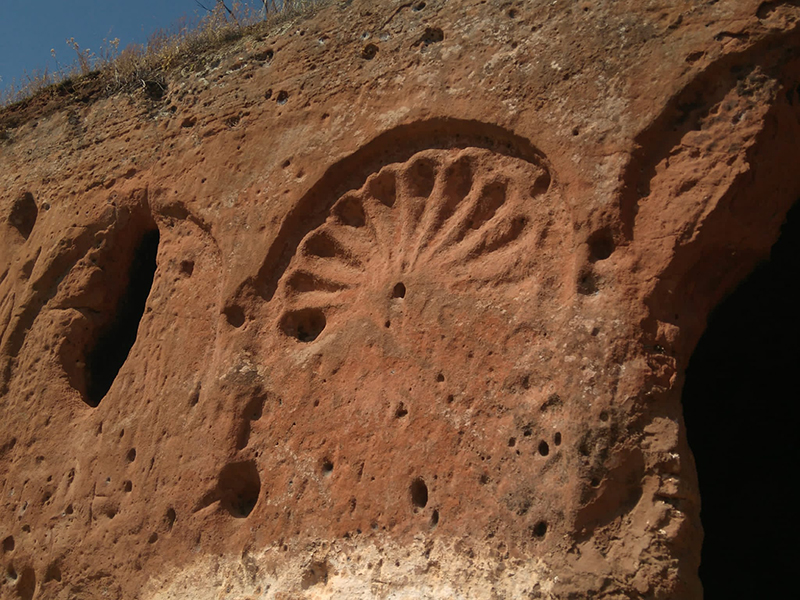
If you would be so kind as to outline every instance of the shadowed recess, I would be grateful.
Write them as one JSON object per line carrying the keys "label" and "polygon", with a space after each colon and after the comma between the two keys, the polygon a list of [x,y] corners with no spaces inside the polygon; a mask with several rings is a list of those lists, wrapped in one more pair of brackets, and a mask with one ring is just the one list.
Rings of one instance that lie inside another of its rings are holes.
{"label": "shadowed recess", "polygon": [[232,516],[236,518],[244,518],[250,515],[258,500],[260,493],[261,483],[257,468],[253,461],[246,461],[226,465],[220,472],[217,490],[217,495],[223,508]]}
{"label": "shadowed recess", "polygon": [[95,408],[107,393],[126,359],[136,339],[139,323],[143,314],[153,281],[156,269],[156,260],[159,241],[159,233],[157,229],[145,234],[136,250],[129,271],[128,283],[124,294],[119,303],[116,316],[107,330],[102,333],[94,347],[89,353],[87,359],[87,404]]}
{"label": "shadowed recess", "polygon": [[797,594],[792,577],[796,552],[791,551],[800,534],[796,513],[795,474],[800,457],[797,424],[800,419],[800,403],[794,379],[798,355],[796,343],[800,336],[800,321],[797,317],[796,279],[800,269],[800,201],[789,212],[780,237],[771,252],[770,260],[760,266],[715,310],[689,364],[682,398],[688,437],[697,465],[702,503],[701,517],[705,533],[700,574],[707,600],[735,598],[790,598]]}
{"label": "shadowed recess", "polygon": [[38,208],[33,196],[30,192],[24,192],[17,198],[13,204],[11,213],[9,216],[9,221],[19,232],[26,240],[29,237],[37,220],[38,214]]}

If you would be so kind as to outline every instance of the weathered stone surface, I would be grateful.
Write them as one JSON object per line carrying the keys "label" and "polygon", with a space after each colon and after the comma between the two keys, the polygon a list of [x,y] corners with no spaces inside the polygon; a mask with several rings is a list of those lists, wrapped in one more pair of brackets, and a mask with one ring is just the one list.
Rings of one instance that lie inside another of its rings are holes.
{"label": "weathered stone surface", "polygon": [[407,2],[355,0],[289,23],[271,35],[238,43],[194,71],[174,74],[163,97],[111,97],[20,120],[7,113],[0,157],[0,387],[2,398],[0,529],[5,597],[37,598],[701,598],[697,569],[702,538],[696,477],[681,418],[680,393],[684,370],[711,308],[767,253],[791,204],[800,194],[800,174],[794,165],[800,130],[799,8],[795,2]]}

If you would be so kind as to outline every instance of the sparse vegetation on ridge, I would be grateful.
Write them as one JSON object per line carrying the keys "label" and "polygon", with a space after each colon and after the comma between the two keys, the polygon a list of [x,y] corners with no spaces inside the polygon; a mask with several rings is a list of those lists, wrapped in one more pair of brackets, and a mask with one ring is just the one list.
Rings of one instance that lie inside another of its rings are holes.
{"label": "sparse vegetation on ridge", "polygon": [[264,0],[264,10],[257,10],[236,0],[230,5],[219,0],[197,22],[181,21],[169,28],[156,31],[150,37],[146,45],[132,44],[120,49],[118,39],[105,40],[98,54],[82,49],[73,38],[67,39],[67,45],[76,56],[69,65],[59,65],[56,50],[51,50],[57,66],[56,70],[42,69],[26,75],[21,83],[11,85],[4,91],[0,91],[0,130],[4,129],[2,116],[25,109],[27,104],[35,100],[42,104],[65,103],[75,99],[83,99],[139,89],[147,92],[164,87],[167,75],[175,69],[197,61],[210,51],[250,34],[256,35],[269,30],[277,24],[324,4],[328,0]]}

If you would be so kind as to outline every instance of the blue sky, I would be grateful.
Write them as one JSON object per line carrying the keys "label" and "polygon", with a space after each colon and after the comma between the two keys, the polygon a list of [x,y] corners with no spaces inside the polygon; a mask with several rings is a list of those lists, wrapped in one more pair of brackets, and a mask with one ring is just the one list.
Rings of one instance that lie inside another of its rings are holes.
{"label": "blue sky", "polygon": [[[55,49],[58,62],[64,65],[72,64],[76,53],[66,45],[66,39],[72,38],[81,46],[98,54],[104,39],[120,38],[120,48],[131,43],[145,43],[151,33],[160,28],[167,28],[183,17],[194,19],[204,12],[193,0],[0,0],[0,90],[5,89],[13,80],[22,81],[25,73],[46,67],[52,71],[56,66],[49,50]],[[199,0],[206,6],[213,7],[215,0]],[[249,5],[260,6],[260,0],[251,1]]]}

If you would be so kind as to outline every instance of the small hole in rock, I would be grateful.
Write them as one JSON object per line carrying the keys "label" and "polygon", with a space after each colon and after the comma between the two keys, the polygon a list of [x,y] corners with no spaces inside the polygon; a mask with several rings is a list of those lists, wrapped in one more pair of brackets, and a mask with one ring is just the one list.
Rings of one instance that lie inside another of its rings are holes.
{"label": "small hole in rock", "polygon": [[8,218],[11,225],[17,229],[22,236],[26,239],[30,236],[38,216],[38,208],[33,196],[30,192],[24,192],[13,203],[11,212]]}
{"label": "small hole in rock", "polygon": [[131,448],[128,452],[126,457],[128,462],[132,462],[135,460],[136,456],[136,450],[135,448]]}
{"label": "small hole in rock", "polygon": [[401,418],[405,417],[408,413],[408,411],[405,407],[403,402],[400,402],[395,412],[395,418]]}
{"label": "small hole in rock", "polygon": [[129,494],[132,490],[132,481],[128,480],[124,482],[123,487],[123,491]]}
{"label": "small hole in rock", "polygon": [[169,508],[166,512],[164,522],[168,531],[172,530],[173,527],[176,520],[176,512],[173,508]]}
{"label": "small hole in rock", "polygon": [[391,326],[391,321],[387,320],[386,322],[385,320],[384,327],[386,328],[390,328]]}
{"label": "small hole in rock", "polygon": [[393,289],[392,298],[404,298],[406,293],[406,286],[402,283],[397,283]]}
{"label": "small hole in rock", "polygon": [[600,479],[595,477],[596,478],[592,478],[590,482],[591,487],[595,488],[599,487],[600,483]]}
{"label": "small hole in rock", "polygon": [[428,490],[427,486],[422,478],[417,478],[412,481],[410,488],[410,494],[413,507],[423,508],[428,504]]}
{"label": "small hole in rock", "polygon": [[289,96],[288,92],[282,90],[277,93],[276,101],[278,105],[283,105],[287,103]]}
{"label": "small hole in rock", "polygon": [[424,2],[419,2],[414,5],[413,4],[412,10],[413,12],[417,12],[421,11],[426,7],[426,3]]}
{"label": "small hole in rock", "polygon": [[439,514],[438,510],[434,510],[431,515],[430,523],[431,527],[435,527],[438,525],[439,519]]}
{"label": "small hole in rock", "polygon": [[549,453],[549,446],[547,442],[543,440],[543,441],[540,442],[538,447],[538,451],[541,456],[547,456]]}
{"label": "small hole in rock", "polygon": [[315,340],[322,332],[325,328],[326,324],[326,319],[324,314],[320,309],[314,308],[306,308],[285,314],[281,321],[281,330],[288,336],[293,337],[299,341],[304,342],[310,342]]}
{"label": "small hole in rock", "polygon": [[183,274],[190,277],[193,273],[194,266],[194,262],[190,260],[185,260],[180,262],[180,269]]}
{"label": "small hole in rock", "polygon": [[374,44],[370,43],[365,46],[364,47],[361,52],[361,57],[366,60],[371,60],[377,55],[378,51],[378,47]]}
{"label": "small hole in rock", "polygon": [[435,27],[427,27],[423,35],[418,42],[418,44],[420,43],[424,46],[441,42],[444,38],[444,34],[442,29]]}
{"label": "small hole in rock", "polygon": [[600,420],[604,422],[608,421],[609,419],[609,415],[607,411],[602,411],[599,416]]}
{"label": "small hole in rock", "polygon": [[605,260],[611,256],[615,248],[613,236],[610,230],[603,229],[591,235],[588,241],[590,256],[590,261],[595,262]]}
{"label": "small hole in rock", "polygon": [[516,444],[516,439],[515,437],[511,437],[508,441],[508,447],[514,447]]}
{"label": "small hole in rock", "polygon": [[579,294],[584,295],[595,295],[598,291],[598,287],[595,275],[590,271],[583,271],[579,276],[577,286]]}
{"label": "small hole in rock", "polygon": [[8,565],[6,573],[9,580],[16,581],[18,577],[18,575],[13,565]]}
{"label": "small hole in rock", "polygon": [[327,477],[331,475],[333,471],[334,467],[333,463],[330,460],[326,459],[322,463],[322,472],[323,476]]}
{"label": "small hole in rock", "polygon": [[4,553],[12,552],[15,547],[15,541],[13,536],[8,536],[3,540],[2,544],[2,548]]}
{"label": "small hole in rock", "polygon": [[149,544],[154,544],[158,539],[158,534],[155,532],[154,532],[149,536],[148,541]]}
{"label": "small hole in rock", "polygon": [[440,372],[437,376],[436,381],[439,383],[443,383],[445,380],[445,376],[441,373]]}
{"label": "small hole in rock", "polygon": [[557,447],[558,446],[560,445],[562,440],[562,436],[560,432],[556,432],[554,436],[554,443]]}
{"label": "small hole in rock", "polygon": [[243,309],[237,305],[231,305],[224,308],[223,311],[227,321],[232,327],[239,328],[245,323],[245,314]]}
{"label": "small hole in rock", "polygon": [[251,513],[259,498],[261,483],[257,468],[254,461],[246,461],[226,465],[220,472],[217,488],[214,495],[221,501],[221,505],[235,518],[245,518]]}
{"label": "small hole in rock", "polygon": [[534,536],[538,538],[542,538],[546,535],[548,527],[547,523],[544,521],[540,521],[533,527],[533,532]]}

